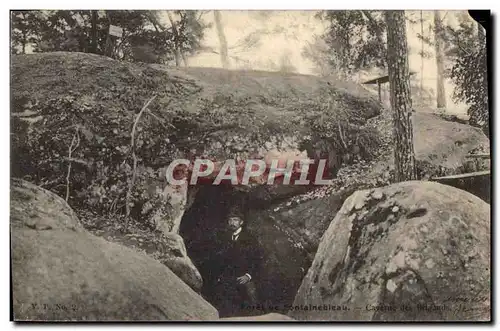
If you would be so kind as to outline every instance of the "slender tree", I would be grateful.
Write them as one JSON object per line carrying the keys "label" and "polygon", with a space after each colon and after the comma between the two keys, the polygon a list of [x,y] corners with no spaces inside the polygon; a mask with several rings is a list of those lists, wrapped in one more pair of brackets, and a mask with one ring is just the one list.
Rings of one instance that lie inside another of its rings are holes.
{"label": "slender tree", "polygon": [[174,36],[174,49],[175,53],[174,54],[175,57],[176,67],[180,67],[181,61],[181,53],[180,36],[178,31],[176,22],[174,20],[172,15],[170,11],[167,11],[167,14],[172,27],[172,29]]}
{"label": "slender tree", "polygon": [[435,47],[436,58],[437,74],[437,108],[446,108],[446,99],[444,83],[444,63],[443,34],[444,30],[441,17],[439,11],[435,9],[434,14],[434,25]]}
{"label": "slender tree", "polygon": [[415,156],[413,142],[412,113],[412,105],[410,85],[410,77],[408,55],[408,49],[406,31],[406,24],[404,11],[386,11],[385,16],[387,31],[387,60],[390,88],[390,101],[393,114],[394,130],[393,130],[395,146],[394,147],[396,181],[416,180]]}
{"label": "slender tree", "polygon": [[[489,114],[488,96],[487,65],[486,48],[486,37],[485,30],[479,22],[477,22],[477,31],[478,43],[477,52],[479,60],[478,71],[481,72],[477,75],[478,77],[478,84],[482,86],[482,93],[478,93],[479,95],[477,99],[483,114]],[[483,129],[486,135],[490,136],[489,129],[489,120],[488,116],[483,116],[482,122]]]}
{"label": "slender tree", "polygon": [[421,73],[420,90],[421,96],[420,94],[421,99],[423,99],[424,91],[424,56],[425,52],[424,43],[424,25],[423,12],[424,11],[420,10],[420,23],[421,43],[421,54],[420,52],[421,58]]}
{"label": "slender tree", "polygon": [[228,55],[228,48],[227,41],[225,36],[223,24],[222,23],[220,11],[216,10],[214,10],[214,18],[220,45],[220,52],[221,60],[223,68],[228,69],[229,69],[230,65]]}
{"label": "slender tree", "polygon": [[91,10],[91,48],[90,52],[93,53],[97,53],[98,37],[98,26],[97,28],[98,19],[97,10]]}

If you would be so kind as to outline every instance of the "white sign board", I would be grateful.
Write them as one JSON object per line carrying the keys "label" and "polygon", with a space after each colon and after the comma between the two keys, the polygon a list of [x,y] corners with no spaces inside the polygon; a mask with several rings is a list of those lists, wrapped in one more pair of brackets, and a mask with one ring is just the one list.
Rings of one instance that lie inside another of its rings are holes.
{"label": "white sign board", "polygon": [[112,25],[110,25],[109,28],[109,34],[116,37],[121,38],[123,34],[123,29],[120,27]]}

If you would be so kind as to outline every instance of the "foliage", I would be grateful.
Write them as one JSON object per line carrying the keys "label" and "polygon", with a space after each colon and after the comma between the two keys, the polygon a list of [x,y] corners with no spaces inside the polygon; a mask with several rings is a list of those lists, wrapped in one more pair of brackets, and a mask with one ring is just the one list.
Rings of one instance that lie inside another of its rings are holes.
{"label": "foliage", "polygon": [[[454,27],[445,24],[443,19],[443,27],[441,31],[436,31],[443,44],[445,56],[450,60],[450,65],[445,71],[445,76],[451,78],[455,85],[453,96],[455,100],[464,102],[469,106],[468,113],[470,116],[470,124],[482,127],[487,134],[489,130],[488,92],[487,75],[487,57],[486,42],[483,30],[466,12],[456,14],[458,21],[458,26]],[[434,47],[434,42],[428,37],[417,36],[427,44]]]}
{"label": "foliage", "polygon": [[32,11],[13,11],[11,14],[11,53],[14,54],[22,53],[22,54],[26,53],[26,46],[29,44],[34,42],[33,36],[36,32],[39,18],[38,17],[38,12]]}
{"label": "foliage", "polygon": [[[70,204],[77,209],[88,209],[99,215],[122,215],[125,209],[125,196],[132,171],[130,132],[137,111],[141,109],[146,98],[151,94],[153,85],[159,101],[148,106],[149,112],[142,118],[137,130],[136,149],[139,165],[136,182],[132,192],[132,218],[142,222],[143,226],[152,227],[153,209],[143,207],[146,202],[158,209],[163,208],[169,203],[162,195],[162,189],[166,184],[158,173],[158,160],[171,159],[176,151],[166,137],[173,133],[171,122],[175,120],[178,111],[166,108],[169,99],[173,96],[168,88],[173,82],[160,75],[151,75],[156,72],[145,69],[137,79],[133,89],[128,86],[115,86],[108,90],[99,89],[92,93],[93,98],[88,97],[88,91],[68,91],[67,94],[36,100],[25,97],[14,97],[13,104],[12,129],[13,133],[12,147],[14,152],[12,160],[13,176],[22,177],[64,196],[66,187],[65,176],[70,162],[73,168],[70,174]],[[75,135],[81,136],[81,142],[76,150],[68,158],[68,147]],[[94,101],[112,99],[124,106],[110,111],[104,103]],[[176,94],[190,93],[181,89]],[[36,117],[30,117],[29,113],[36,113]]]}
{"label": "foliage", "polygon": [[488,132],[489,120],[488,95],[486,51],[483,47],[479,48],[470,49],[470,53],[463,54],[463,57],[459,57],[452,69],[451,76],[457,86],[454,92],[454,97],[459,100],[464,101],[469,105],[468,112],[471,124],[481,126]]}
{"label": "foliage", "polygon": [[[207,26],[202,24],[196,11],[175,11],[179,34],[174,34],[171,26],[166,27],[160,20],[160,12],[143,10],[46,10],[42,11],[12,11],[12,53],[26,53],[26,45],[31,45],[34,52],[71,51],[78,52],[90,52],[100,54],[110,54],[113,58],[121,60],[157,63],[165,63],[173,59],[175,45],[180,45],[181,51],[187,54],[191,54],[200,47],[200,42],[203,37],[204,30]],[[123,27],[123,36],[117,40],[114,47],[108,37],[109,24]]]}
{"label": "foliage", "polygon": [[331,67],[330,62],[330,56],[329,48],[324,39],[314,34],[312,43],[307,41],[301,52],[302,57],[306,58],[313,62],[314,66],[313,71],[318,75],[322,77],[331,76],[335,76],[335,70]]}
{"label": "foliage", "polygon": [[328,46],[330,57],[329,62],[332,68],[342,72],[347,76],[360,69],[372,67],[385,67],[385,23],[382,16],[379,12],[364,10],[335,10],[319,12],[318,17],[328,23],[328,28],[322,37]]}
{"label": "foliage", "polygon": [[202,13],[198,13],[198,11],[192,10],[179,10],[175,11],[179,18],[178,25],[181,49],[182,53],[194,54],[197,50],[201,48],[201,41],[204,36],[204,30],[211,26],[208,24],[203,24],[200,18]]}
{"label": "foliage", "polygon": [[278,63],[269,59],[267,67],[270,69],[268,70],[277,71],[283,73],[292,73],[297,71],[297,69],[293,64],[290,58],[291,56],[291,52],[289,51],[284,51],[279,58]]}
{"label": "foliage", "polygon": [[462,21],[457,29],[447,27],[447,41],[452,44],[448,51],[448,56],[454,57],[454,63],[451,70],[451,77],[455,84],[454,97],[457,100],[462,101],[468,104],[468,113],[470,116],[470,123],[474,125],[481,126],[487,134],[489,130],[488,84],[487,77],[487,58],[486,41],[484,35],[476,29],[483,29],[477,23]]}
{"label": "foliage", "polygon": [[316,142],[327,142],[342,157],[345,164],[351,164],[356,161],[361,160],[369,161],[373,159],[377,152],[380,142],[379,133],[373,128],[365,125],[367,119],[361,111],[346,111],[344,106],[340,104],[335,96],[336,91],[332,89],[324,89],[325,100],[329,101],[323,106],[308,105],[308,112],[305,116],[305,123],[312,133],[311,141]]}

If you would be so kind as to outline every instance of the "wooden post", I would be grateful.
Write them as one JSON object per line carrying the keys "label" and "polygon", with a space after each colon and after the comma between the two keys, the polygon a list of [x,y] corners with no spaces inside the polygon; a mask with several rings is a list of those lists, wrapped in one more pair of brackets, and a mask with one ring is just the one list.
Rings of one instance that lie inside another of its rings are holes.
{"label": "wooden post", "polygon": [[447,106],[446,101],[446,97],[444,83],[444,48],[442,39],[443,33],[443,23],[438,10],[434,10],[434,24],[435,46],[436,59],[437,77],[437,85],[436,89],[437,93],[437,108],[446,109]]}

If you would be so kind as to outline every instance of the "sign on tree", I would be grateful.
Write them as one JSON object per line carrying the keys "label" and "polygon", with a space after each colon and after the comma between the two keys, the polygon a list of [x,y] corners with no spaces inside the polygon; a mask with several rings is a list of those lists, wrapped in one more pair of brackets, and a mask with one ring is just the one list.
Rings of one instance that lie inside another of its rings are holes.
{"label": "sign on tree", "polygon": [[116,37],[121,38],[123,34],[123,29],[120,27],[112,25],[110,25],[109,28],[109,34]]}

